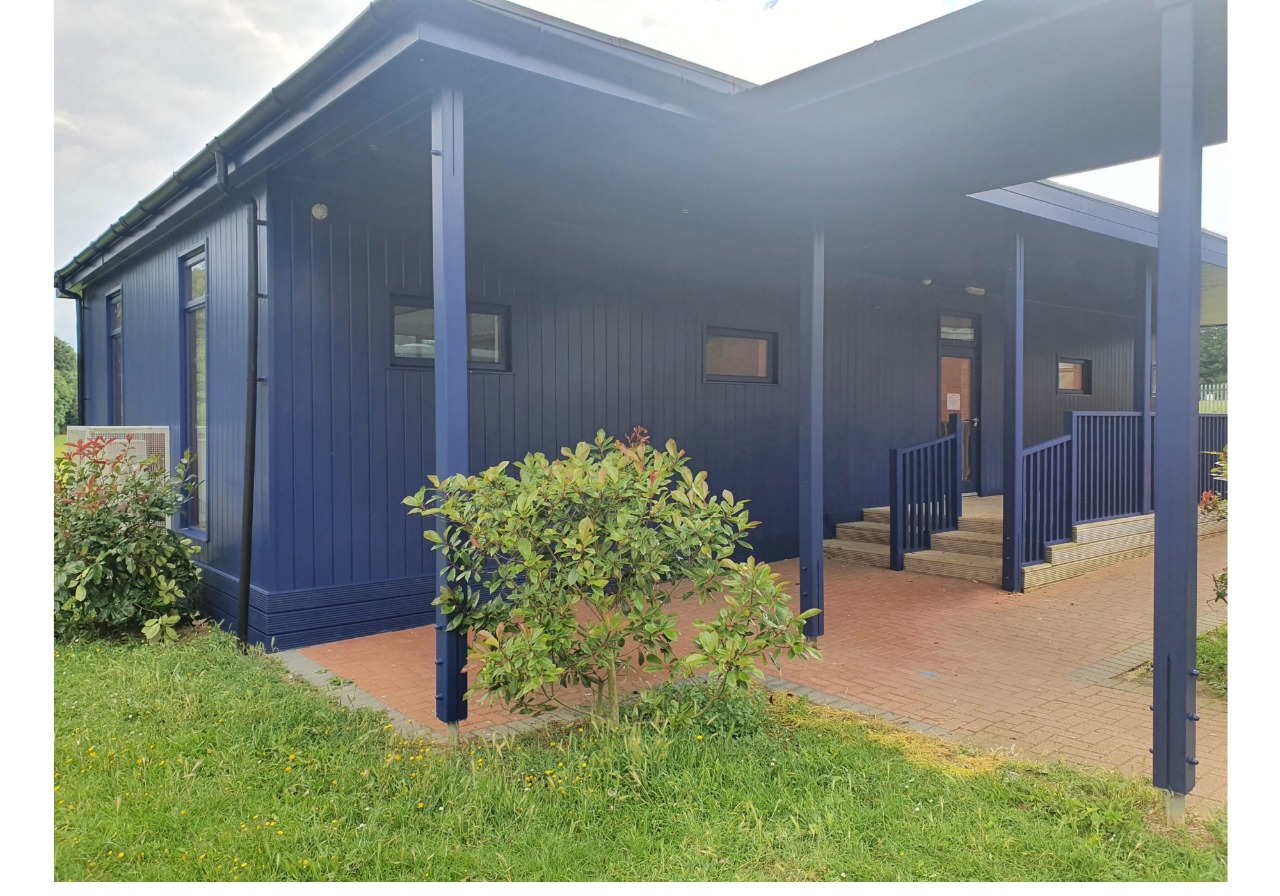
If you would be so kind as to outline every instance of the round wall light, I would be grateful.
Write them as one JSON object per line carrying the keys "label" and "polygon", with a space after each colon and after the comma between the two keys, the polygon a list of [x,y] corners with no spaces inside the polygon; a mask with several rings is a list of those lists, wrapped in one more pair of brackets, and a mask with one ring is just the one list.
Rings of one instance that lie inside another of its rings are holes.
{"label": "round wall light", "polygon": [[323,203],[317,203],[312,206],[311,211],[312,216],[317,220],[321,221],[327,218],[329,211],[327,205]]}

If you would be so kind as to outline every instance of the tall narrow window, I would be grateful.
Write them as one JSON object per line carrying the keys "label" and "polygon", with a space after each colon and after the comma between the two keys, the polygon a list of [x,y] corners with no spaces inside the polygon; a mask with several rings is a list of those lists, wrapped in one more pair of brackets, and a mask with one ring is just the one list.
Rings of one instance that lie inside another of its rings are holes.
{"label": "tall narrow window", "polygon": [[124,425],[123,356],[123,317],[122,294],[118,292],[108,296],[109,335],[109,361],[111,373],[111,414],[110,424],[115,425]]}
{"label": "tall narrow window", "polygon": [[185,521],[188,528],[207,530],[207,272],[205,255],[203,250],[185,258],[182,263],[181,290],[183,325],[184,383],[184,408],[183,447],[191,456],[189,474],[195,476],[199,483],[196,495],[186,504]]}

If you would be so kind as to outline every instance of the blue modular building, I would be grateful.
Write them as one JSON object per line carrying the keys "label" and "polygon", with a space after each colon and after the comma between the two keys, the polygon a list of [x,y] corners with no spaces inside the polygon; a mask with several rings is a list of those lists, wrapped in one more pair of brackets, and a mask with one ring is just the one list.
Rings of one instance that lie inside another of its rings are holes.
{"label": "blue modular building", "polygon": [[[83,363],[81,419],[92,426],[167,426],[173,455],[192,450],[205,486],[179,524],[201,543],[209,611],[232,624],[241,621],[239,583],[248,580],[248,638],[284,648],[431,622],[435,559],[400,501],[434,474],[470,470],[642,424],[660,441],[674,437],[716,485],[752,499],[758,557],[801,557],[803,601],[821,606],[823,553],[901,566],[959,523],[960,495],[1003,496],[982,575],[1014,591],[1078,525],[1193,504],[1202,482],[1198,450],[1225,442],[1225,420],[1196,417],[1198,325],[1226,322],[1226,239],[1199,229],[1200,147],[1226,140],[1226,3],[1215,0],[989,0],[761,86],[498,0],[375,0],[357,19],[56,273],[57,288],[77,302]],[[1044,181],[1045,177],[1162,155],[1162,217]],[[1194,573],[1195,518],[1189,512],[1152,537],[1192,556],[1156,588],[1177,610],[1158,642],[1179,650]]]}

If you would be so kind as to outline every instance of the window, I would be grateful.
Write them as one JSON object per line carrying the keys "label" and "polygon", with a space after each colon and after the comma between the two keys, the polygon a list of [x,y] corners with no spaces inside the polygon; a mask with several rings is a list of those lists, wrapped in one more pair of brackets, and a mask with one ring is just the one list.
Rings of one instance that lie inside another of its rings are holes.
{"label": "window", "polygon": [[1058,392],[1064,394],[1091,394],[1091,361],[1083,359],[1058,358]]}
{"label": "window", "polygon": [[116,292],[108,297],[109,340],[108,347],[109,363],[111,374],[110,386],[111,394],[111,403],[110,424],[115,425],[124,425],[123,368],[123,322],[122,293]]}
{"label": "window", "polygon": [[777,333],[707,327],[705,332],[704,353],[704,379],[709,382],[740,382],[777,383],[776,358]]}
{"label": "window", "polygon": [[185,527],[201,530],[207,529],[207,352],[208,348],[207,315],[207,270],[205,252],[201,250],[182,259],[180,284],[183,336],[183,402],[184,406],[183,451],[190,452],[191,462],[188,472],[198,480],[197,494],[184,506]]}
{"label": "window", "polygon": [[[431,299],[404,295],[392,295],[393,364],[409,366],[432,366],[435,358],[434,313]],[[467,333],[469,369],[509,371],[509,307],[469,304]]]}
{"label": "window", "polygon": [[940,319],[940,338],[945,341],[958,342],[966,342],[973,343],[976,339],[976,331],[974,319],[971,317],[943,314]]}

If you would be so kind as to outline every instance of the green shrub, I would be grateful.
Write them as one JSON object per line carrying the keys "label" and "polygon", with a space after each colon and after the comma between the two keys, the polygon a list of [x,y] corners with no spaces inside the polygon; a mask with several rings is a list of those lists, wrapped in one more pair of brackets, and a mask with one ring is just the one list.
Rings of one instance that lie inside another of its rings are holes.
{"label": "green shrub", "polygon": [[[473,477],[431,478],[432,496],[424,489],[404,500],[413,513],[444,518],[444,537],[431,528],[424,534],[445,557],[450,573],[436,602],[451,616],[449,629],[473,630],[468,667],[477,673],[468,697],[497,697],[523,712],[540,712],[562,704],[557,692],[566,686],[594,690],[597,712],[618,721],[617,676],[636,670],[682,676],[705,673],[721,694],[763,676],[756,662],[818,655],[803,639],[802,622],[818,612],[793,613],[783,584],[767,565],[733,560],[752,525],[744,503],[728,492],[712,496],[704,472],[692,473],[685,454],[669,441],[664,451],[649,447],[646,431],[638,427],[624,443],[599,432],[593,444],[582,443],[553,462],[536,453],[515,464],[519,478],[509,475],[506,461]],[[695,597],[704,604],[717,599],[723,607],[712,620],[695,622],[694,653],[679,659],[673,645],[679,635],[670,602]]]}
{"label": "green shrub", "polygon": [[760,689],[736,689],[722,693],[717,685],[707,681],[669,681],[641,693],[637,702],[627,708],[627,716],[637,721],[659,721],[674,727],[692,726],[710,735],[733,737],[747,737],[763,732],[766,723],[765,696]]}
{"label": "green shrub", "polygon": [[140,460],[132,456],[128,441],[101,437],[68,444],[65,453],[55,461],[54,602],[54,629],[59,638],[91,633],[143,632],[150,641],[175,640],[174,626],[179,622],[199,581],[199,570],[191,558],[200,549],[166,524],[194,489],[194,479],[185,476],[186,458],[174,478],[153,459]]}

